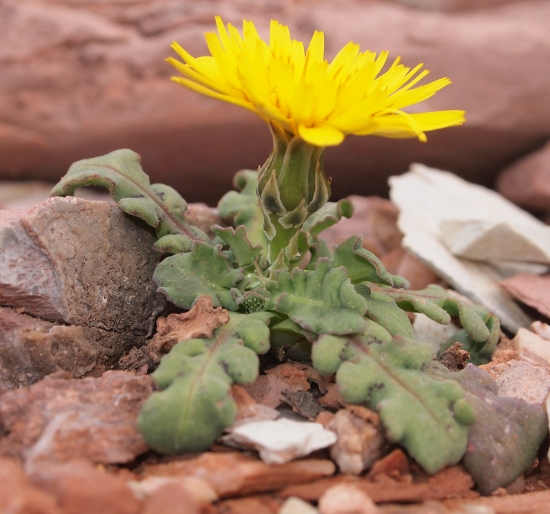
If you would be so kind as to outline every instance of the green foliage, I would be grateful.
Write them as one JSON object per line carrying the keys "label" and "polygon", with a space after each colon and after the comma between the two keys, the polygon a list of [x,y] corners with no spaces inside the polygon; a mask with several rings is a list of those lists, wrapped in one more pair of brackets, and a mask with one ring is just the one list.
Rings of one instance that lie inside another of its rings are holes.
{"label": "green foliage", "polygon": [[266,304],[267,309],[283,313],[305,330],[319,334],[339,334],[360,333],[365,329],[366,323],[363,317],[366,309],[366,300],[358,294],[342,268],[333,268],[329,259],[320,259],[314,272],[296,269],[290,273],[286,270],[276,271],[274,280],[266,285],[270,296]]}
{"label": "green foliage", "polygon": [[383,284],[398,288],[408,288],[410,285],[408,281],[402,277],[396,276],[391,274],[386,271],[381,261],[373,254],[362,247],[362,236],[352,236],[335,248],[334,252],[333,263],[335,267],[343,266],[347,270],[349,278],[355,285],[365,281]]}
{"label": "green foliage", "polygon": [[[239,192],[228,192],[217,206],[222,217],[234,226],[212,228],[216,238],[212,240],[185,220],[186,202],[170,187],[151,183],[139,165],[139,156],[127,149],[75,163],[51,194],[67,195],[86,185],[106,186],[124,211],[155,227],[158,239],[154,248],[169,255],[158,265],[153,278],[166,298],[183,309],[190,309],[200,295],[210,295],[213,305],[231,310],[229,323],[216,329],[211,338],[182,340],[162,360],[153,377],[160,389],[145,402],[138,425],[150,447],[167,454],[206,450],[233,420],[237,409],[229,391],[232,384],[253,382],[258,374],[259,356],[271,348],[279,358],[311,359],[319,373],[334,374],[343,398],[350,403],[366,403],[379,413],[389,439],[405,447],[427,472],[432,473],[462,460],[485,493],[508,483],[529,467],[546,430],[542,409],[515,400],[495,398],[493,387],[469,369],[452,375],[431,365],[432,347],[415,339],[407,312],[421,312],[440,324],[448,324],[452,317],[459,319],[462,327],[440,350],[459,339],[476,363],[488,361],[499,338],[499,320],[483,307],[475,306],[435,285],[420,291],[408,291],[408,281],[387,272],[379,259],[363,248],[361,236],[350,237],[332,250],[319,238],[321,231],[353,213],[350,201],[327,202],[331,188],[320,167],[312,168],[308,180],[301,185],[307,193],[307,202],[295,191],[281,191],[281,185],[294,180],[282,167],[279,176],[266,168],[259,185],[257,172],[240,171],[234,181]],[[303,158],[311,158],[300,146]]]}
{"label": "green foliage", "polygon": [[163,390],[155,393],[145,402],[138,420],[138,427],[151,448],[166,454],[203,451],[209,448],[222,431],[233,423],[236,412],[236,405],[230,394],[231,383],[252,383],[258,375],[259,361],[257,355],[265,353],[269,348],[269,330],[267,326],[270,317],[264,313],[245,315],[231,313],[229,322],[215,330],[212,339],[188,339],[178,343],[167,356],[163,358],[153,377],[157,385]]}
{"label": "green foliage", "polygon": [[346,338],[323,335],[313,347],[312,356],[315,367],[324,372],[336,372],[336,380],[343,398],[350,403],[366,403],[372,408],[378,411],[389,439],[404,446],[408,451],[428,473],[435,473],[445,466],[456,464],[463,456],[467,446],[468,425],[474,418],[471,408],[466,401],[461,387],[455,382],[432,377],[423,372],[431,360],[431,347],[427,344],[397,336],[390,340],[378,344],[361,338]]}
{"label": "green foliage", "polygon": [[237,310],[236,298],[241,294],[234,286],[243,276],[242,270],[231,268],[219,245],[214,247],[206,243],[197,241],[193,245],[190,252],[173,255],[163,260],[157,267],[152,277],[158,286],[158,291],[164,294],[167,299],[179,307],[186,309],[190,309],[197,298],[204,293],[212,297],[213,307],[221,306],[231,310]]}
{"label": "green foliage", "polygon": [[150,184],[149,177],[142,171],[139,155],[131,150],[125,149],[115,151],[103,156],[79,161],[73,164],[65,175],[52,191],[51,196],[71,196],[78,187],[99,186],[106,187],[124,212],[139,218],[155,229],[158,240],[154,247],[160,252],[175,253],[189,250],[194,240],[209,241],[208,237],[198,228],[190,225],[185,218],[188,203],[172,188],[163,184]]}

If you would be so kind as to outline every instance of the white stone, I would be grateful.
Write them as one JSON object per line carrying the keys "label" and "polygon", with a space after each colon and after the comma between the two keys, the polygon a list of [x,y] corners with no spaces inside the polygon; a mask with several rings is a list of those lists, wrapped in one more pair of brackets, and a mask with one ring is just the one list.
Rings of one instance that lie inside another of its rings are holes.
{"label": "white stone", "polygon": [[228,438],[229,441],[239,445],[256,449],[259,453],[261,459],[268,464],[281,464],[309,454],[314,451],[330,446],[336,442],[337,436],[332,431],[325,429],[320,423],[302,422],[293,421],[284,418],[276,421],[264,421],[242,425],[234,429]]}
{"label": "white stone", "polygon": [[381,512],[366,492],[350,484],[340,484],[332,487],[327,490],[319,500],[319,510],[321,514],[377,514]]}
{"label": "white stone", "polygon": [[415,338],[423,342],[429,343],[432,347],[434,357],[438,353],[443,343],[445,343],[459,328],[451,322],[447,325],[443,325],[432,320],[425,315],[420,313],[416,313],[414,318],[413,327]]}
{"label": "white stone", "polygon": [[512,341],[515,348],[519,350],[525,350],[540,357],[545,360],[550,364],[550,341],[526,329],[521,328]]}
{"label": "white stone", "polygon": [[[474,301],[483,305],[497,315],[505,327],[514,332],[520,328],[529,326],[531,321],[509,295],[498,286],[497,282],[504,278],[501,268],[488,262],[475,261],[454,255],[443,241],[442,224],[451,222],[460,223],[470,222],[505,223],[519,231],[524,230],[535,238],[531,247],[542,245],[540,252],[550,255],[550,248],[546,237],[544,246],[540,240],[549,228],[524,211],[510,203],[498,194],[481,186],[471,184],[448,172],[440,171],[415,163],[408,172],[403,175],[390,178],[390,197],[400,209],[398,225],[404,234],[403,246],[432,268],[456,289]],[[480,244],[486,245],[484,238],[477,238]],[[513,255],[512,249],[508,249],[508,257]]]}
{"label": "white stone", "polygon": [[547,325],[549,324],[538,321],[536,321],[531,324],[531,330],[534,332],[539,336],[544,339],[550,341],[550,325]]}
{"label": "white stone", "polygon": [[308,503],[301,499],[297,497],[288,497],[283,504],[279,510],[277,514],[318,514],[318,510]]}
{"label": "white stone", "polygon": [[522,399],[531,404],[544,404],[550,390],[550,377],[544,368],[540,366],[534,366],[526,362],[519,361],[511,365],[497,380],[498,392],[498,396],[503,397],[509,397]]}

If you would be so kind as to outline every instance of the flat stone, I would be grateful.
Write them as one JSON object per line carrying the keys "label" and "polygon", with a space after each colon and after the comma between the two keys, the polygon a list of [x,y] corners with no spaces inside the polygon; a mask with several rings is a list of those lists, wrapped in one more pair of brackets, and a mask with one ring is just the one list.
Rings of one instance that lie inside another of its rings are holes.
{"label": "flat stone", "polygon": [[98,376],[117,365],[122,354],[136,345],[136,337],[130,334],[121,334],[97,328],[75,325],[57,324],[19,313],[13,309],[0,307],[0,387],[8,390],[30,385],[50,374],[63,372],[75,378],[86,376]]}
{"label": "flat stone", "polygon": [[145,477],[158,476],[193,476],[201,479],[209,483],[221,498],[282,489],[288,484],[306,483],[335,474],[335,464],[329,460],[321,459],[303,459],[278,465],[270,465],[243,453],[232,452],[228,453],[216,453],[206,452],[195,458],[180,460],[173,460],[167,463],[155,464],[144,464],[143,471]]}
{"label": "flat stone", "polygon": [[101,378],[67,379],[45,379],[30,387],[8,392],[0,396],[0,455],[16,457],[32,464],[44,461],[62,462],[80,458],[99,463],[120,463],[129,462],[148,448],[136,426],[136,420],[143,402],[152,393],[152,379],[148,376],[138,376],[124,371],[107,371]]}
{"label": "flat stone", "polygon": [[497,221],[519,227],[527,234],[534,235],[536,241],[541,233],[546,248],[550,249],[550,228],[526,212],[515,206],[495,192],[475,184],[468,183],[455,175],[414,163],[407,174],[390,178],[391,189],[390,196],[401,210],[398,225],[405,235],[403,246],[428,265],[455,289],[475,302],[483,305],[499,317],[502,325],[512,332],[516,332],[519,328],[529,326],[531,320],[504,290],[498,285],[498,281],[507,278],[505,272],[491,261],[476,261],[455,255],[443,241],[442,223],[452,221]]}

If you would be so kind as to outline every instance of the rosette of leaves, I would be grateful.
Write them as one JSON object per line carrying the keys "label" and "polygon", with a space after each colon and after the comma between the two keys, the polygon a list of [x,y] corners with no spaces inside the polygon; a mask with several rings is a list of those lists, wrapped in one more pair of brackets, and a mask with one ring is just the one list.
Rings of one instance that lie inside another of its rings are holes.
{"label": "rosette of leaves", "polygon": [[153,377],[161,389],[145,403],[138,425],[151,446],[164,453],[205,450],[233,420],[236,409],[228,390],[233,383],[253,382],[258,372],[258,356],[273,346],[279,356],[310,357],[320,373],[334,374],[345,399],[352,403],[363,403],[378,411],[390,440],[400,444],[430,473],[460,461],[466,449],[469,426],[476,418],[459,382],[426,373],[432,356],[428,345],[416,340],[407,312],[419,312],[444,325],[454,317],[461,321],[464,340],[476,358],[489,358],[498,337],[498,320],[482,307],[472,306],[435,285],[421,291],[409,291],[406,279],[388,273],[378,258],[363,248],[360,236],[353,236],[331,250],[320,238],[322,231],[353,213],[350,201],[329,202],[306,218],[292,237],[293,247],[270,263],[267,240],[260,227],[266,221],[254,193],[258,176],[250,171],[238,173],[236,183],[240,191],[227,194],[218,205],[221,215],[234,226],[213,226],[214,239],[210,240],[184,220],[185,201],[175,193],[156,184],[151,185],[134,154],[126,149],[98,159],[77,162],[53,192],[68,195],[77,187],[88,185],[106,185],[124,211],[137,216],[158,230],[157,249],[168,254],[153,273],[159,292],[178,307],[189,310],[201,294],[210,296],[214,307],[220,306],[231,312],[231,322],[217,329],[212,338],[181,340],[163,360]]}

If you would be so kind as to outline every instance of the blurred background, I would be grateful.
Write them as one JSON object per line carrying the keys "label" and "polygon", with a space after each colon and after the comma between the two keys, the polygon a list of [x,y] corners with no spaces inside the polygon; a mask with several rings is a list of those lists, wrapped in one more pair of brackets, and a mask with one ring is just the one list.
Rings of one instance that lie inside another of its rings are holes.
{"label": "blurred background", "polygon": [[[372,137],[348,137],[342,146],[326,150],[326,173],[333,178],[334,199],[351,194],[387,195],[387,176],[405,172],[412,161],[449,170],[473,182],[498,187],[508,197],[531,208],[544,209],[549,196],[541,196],[541,188],[550,188],[550,147],[543,147],[550,138],[550,0],[0,0],[0,187],[9,187],[8,181],[37,180],[56,183],[73,161],[100,155],[119,148],[130,148],[142,155],[142,165],[153,181],[171,184],[190,202],[203,201],[213,206],[230,187],[234,173],[243,168],[255,169],[265,161],[272,145],[268,128],[250,112],[195,94],[171,82],[172,69],[163,59],[171,54],[170,42],[176,40],[195,56],[207,54],[203,33],[214,29],[215,14],[240,27],[244,18],[253,20],[262,34],[267,37],[270,18],[289,25],[294,38],[308,41],[315,29],[325,31],[327,58],[331,58],[350,40],[360,44],[363,50],[390,50],[390,58],[400,55],[404,64],[412,67],[421,62],[432,72],[428,79],[449,76],[453,83],[416,109],[421,110],[466,109],[468,122],[463,126],[428,134],[428,143]],[[546,172],[546,185],[536,184]]]}

